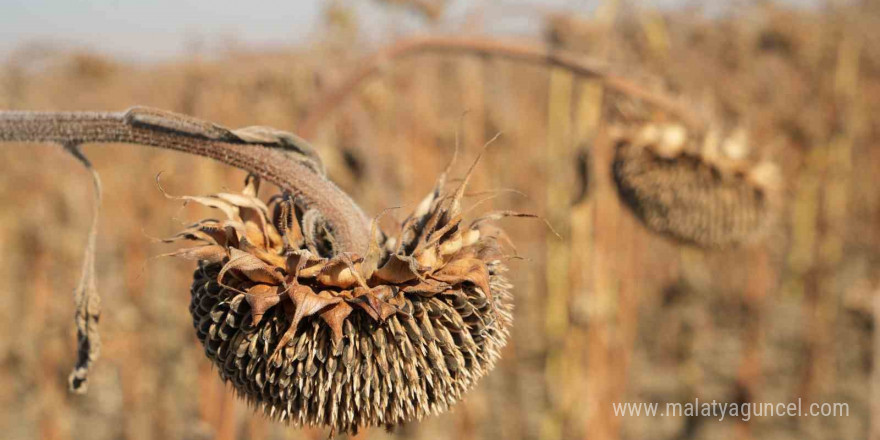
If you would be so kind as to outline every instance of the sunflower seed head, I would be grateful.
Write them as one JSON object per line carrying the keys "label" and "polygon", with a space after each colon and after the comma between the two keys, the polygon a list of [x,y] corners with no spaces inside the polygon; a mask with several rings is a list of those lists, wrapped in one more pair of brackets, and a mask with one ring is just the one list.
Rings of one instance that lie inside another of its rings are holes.
{"label": "sunflower seed head", "polygon": [[741,160],[747,153],[745,132],[738,131],[728,138],[723,138],[715,131],[710,131],[701,141],[701,148],[681,126],[662,127],[650,125],[638,130],[619,130],[616,140],[613,174],[618,191],[623,201],[650,230],[683,242],[709,248],[724,248],[750,241],[764,231],[774,216],[777,207],[779,188],[778,169],[768,161],[758,165]]}
{"label": "sunflower seed head", "polygon": [[441,183],[400,228],[394,246],[376,241],[367,255],[350,254],[324,255],[320,252],[321,219],[296,208],[289,197],[275,196],[267,207],[250,187],[242,193],[186,198],[222,210],[226,220],[199,222],[174,238],[196,240],[202,245],[169,254],[200,261],[192,283],[190,311],[198,338],[223,379],[233,385],[235,392],[268,416],[299,426],[325,426],[336,432],[356,432],[361,426],[394,426],[441,412],[456,401],[493,367],[508,336],[512,305],[496,235],[479,233],[484,221],[466,227],[461,221],[460,192],[446,193]]}

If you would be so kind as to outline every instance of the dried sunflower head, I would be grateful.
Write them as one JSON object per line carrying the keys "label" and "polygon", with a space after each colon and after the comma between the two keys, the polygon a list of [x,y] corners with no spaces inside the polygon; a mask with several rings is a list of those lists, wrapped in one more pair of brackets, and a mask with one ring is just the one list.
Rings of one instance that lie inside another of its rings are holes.
{"label": "dried sunflower head", "polygon": [[768,161],[757,165],[741,159],[745,152],[745,141],[742,135],[733,135],[724,139],[711,132],[700,146],[695,145],[685,128],[677,125],[657,125],[649,124],[637,130],[625,131],[617,136],[613,166],[613,174],[621,199],[650,230],[684,242],[710,248],[724,248],[747,242],[760,234],[772,220],[778,203],[778,169]]}
{"label": "dried sunflower head", "polygon": [[443,177],[434,190],[405,221],[395,239],[376,231],[370,247],[361,254],[333,252],[333,238],[318,212],[303,209],[289,193],[275,196],[267,204],[257,198],[257,180],[250,179],[243,193],[184,198],[224,211],[226,219],[200,221],[173,238],[195,240],[202,244],[170,254],[200,261],[192,283],[190,309],[197,335],[220,374],[238,394],[271,417],[298,425],[327,426],[338,432],[356,432],[360,426],[393,426],[442,411],[457,400],[493,367],[508,336],[512,305],[498,241],[500,230],[489,224],[498,214],[464,224],[460,204],[464,184],[455,192],[446,192]]}

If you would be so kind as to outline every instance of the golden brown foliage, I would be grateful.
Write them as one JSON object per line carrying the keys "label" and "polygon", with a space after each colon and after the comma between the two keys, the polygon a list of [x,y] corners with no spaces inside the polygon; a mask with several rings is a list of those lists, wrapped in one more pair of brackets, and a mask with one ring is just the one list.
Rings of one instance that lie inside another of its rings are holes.
{"label": "golden brown foliage", "polygon": [[[566,72],[493,59],[433,54],[397,62],[356,90],[353,97],[316,130],[313,140],[332,177],[371,213],[415,201],[431,188],[454,143],[454,130],[464,109],[463,145],[469,149],[501,130],[506,133],[473,181],[476,188],[514,188],[529,194],[531,201],[511,196],[501,206],[544,213],[566,240],[560,241],[536,225],[513,223],[506,229],[527,261],[510,263],[517,304],[509,344],[498,366],[452,411],[389,434],[372,429],[361,437],[550,439],[863,438],[875,432],[870,382],[876,370],[871,303],[880,285],[880,187],[877,183],[880,86],[877,2],[864,2],[854,6],[815,11],[769,6],[739,8],[733,17],[709,18],[681,12],[582,17],[568,30],[559,28],[557,44],[606,61],[627,73],[640,72],[697,103],[708,99],[719,119],[748,127],[756,163],[769,158],[780,165],[785,188],[778,230],[748,247],[714,253],[683,247],[647,231],[620,202],[611,172],[615,149],[597,114],[609,97],[599,83],[571,78]],[[191,265],[150,257],[168,250],[146,246],[145,234],[164,236],[180,227],[168,218],[188,215],[171,207],[155,188],[152,177],[164,170],[174,193],[204,194],[239,185],[244,175],[206,161],[163,152],[85,147],[105,181],[104,236],[98,240],[97,283],[105,293],[104,346],[87,397],[70,397],[64,389],[76,338],[70,333],[69,287],[75,285],[90,210],[86,174],[67,171],[72,162],[48,146],[0,148],[4,164],[0,179],[0,245],[4,250],[0,274],[8,285],[0,301],[0,426],[5,438],[271,438],[323,438],[327,432],[271,424],[241,408],[204,358],[204,349],[193,335],[184,286],[192,281]],[[96,109],[119,110],[137,104],[172,109],[236,127],[259,124],[296,131],[319,95],[341,82],[360,54],[316,44],[311,49],[272,54],[241,53],[145,66],[117,63],[87,84],[64,67],[70,58],[52,53],[16,57],[0,69],[0,104],[5,108],[60,110]],[[611,401],[685,402],[695,398],[724,401],[842,401],[850,404],[850,417],[731,419],[614,417]],[[571,164],[589,152],[589,178],[578,177]],[[666,116],[647,111],[645,117],[668,123]],[[581,182],[590,182],[589,191],[581,198]]]}

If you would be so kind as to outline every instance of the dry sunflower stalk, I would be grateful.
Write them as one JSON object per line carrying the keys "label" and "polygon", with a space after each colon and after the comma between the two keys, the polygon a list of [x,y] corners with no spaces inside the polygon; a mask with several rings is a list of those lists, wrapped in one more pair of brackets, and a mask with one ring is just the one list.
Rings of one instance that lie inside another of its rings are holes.
{"label": "dry sunflower stalk", "polygon": [[[456,188],[446,189],[446,171],[433,190],[393,234],[387,235],[347,195],[326,178],[320,160],[305,142],[290,134],[262,126],[233,130],[185,116],[147,108],[134,108],[122,113],[52,112],[0,112],[0,141],[60,143],[86,163],[77,146],[90,142],[136,143],[210,157],[251,172],[243,193],[178,198],[218,209],[225,218],[201,220],[167,241],[188,240],[198,245],[168,254],[198,261],[192,284],[190,310],[197,335],[220,374],[238,394],[271,417],[298,425],[328,426],[334,432],[355,432],[361,426],[393,426],[445,410],[493,367],[508,337],[512,306],[499,239],[506,237],[492,222],[506,216],[523,216],[508,212],[493,213],[466,223],[462,216],[461,199],[473,168]],[[81,355],[70,386],[83,391],[89,367],[97,356],[98,301],[94,289],[94,248],[90,246],[76,303]],[[261,178],[276,184],[283,190],[266,203],[256,197]]]}
{"label": "dry sunflower stalk", "polygon": [[780,200],[780,179],[778,167],[769,162],[755,163],[744,158],[748,155],[746,134],[742,129],[723,137],[718,131],[710,130],[700,140],[681,125],[648,123],[632,129],[620,129],[612,136],[615,140],[615,154],[613,164],[613,176],[622,200],[648,229],[682,242],[708,248],[726,248],[749,242],[760,236],[774,219]]}

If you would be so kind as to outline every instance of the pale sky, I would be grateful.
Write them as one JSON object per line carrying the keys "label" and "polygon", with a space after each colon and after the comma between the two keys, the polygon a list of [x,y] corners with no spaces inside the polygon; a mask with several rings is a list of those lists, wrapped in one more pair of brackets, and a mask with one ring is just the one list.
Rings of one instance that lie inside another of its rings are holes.
{"label": "pale sky", "polygon": [[300,41],[306,38],[320,17],[320,0],[289,0],[279,1],[257,0],[151,0],[141,1],[119,0],[0,0],[0,52],[7,52],[22,42],[37,41],[60,42],[70,46],[83,47],[137,59],[164,57],[181,53],[193,39],[209,41],[232,37],[243,42],[257,44],[281,44]]}
{"label": "pale sky", "polygon": [[[0,0],[0,57],[5,56],[16,47],[29,42],[50,42],[62,46],[83,48],[126,58],[135,61],[149,61],[182,55],[196,40],[209,48],[233,41],[240,45],[259,47],[288,45],[307,41],[320,28],[321,12],[327,0],[25,0]],[[453,0],[444,21],[449,30],[455,30],[477,6],[484,5],[492,11],[484,15],[483,23],[490,32],[505,34],[538,32],[541,19],[528,11],[566,9],[587,12],[604,0]],[[423,24],[403,11],[388,13],[370,0],[339,0],[356,6],[362,23],[369,28],[370,39],[380,40],[399,34],[420,31]],[[650,0],[652,6],[667,7],[678,4],[726,4],[727,0]],[[788,0],[798,2],[811,0]]]}

